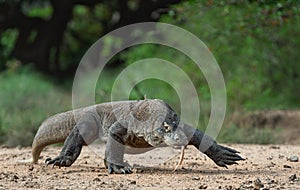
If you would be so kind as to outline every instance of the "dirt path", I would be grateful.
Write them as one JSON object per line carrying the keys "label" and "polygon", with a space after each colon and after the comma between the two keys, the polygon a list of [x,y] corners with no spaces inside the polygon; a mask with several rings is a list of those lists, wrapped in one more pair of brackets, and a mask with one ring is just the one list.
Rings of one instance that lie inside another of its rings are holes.
{"label": "dirt path", "polygon": [[74,165],[68,168],[53,168],[42,163],[46,156],[53,157],[59,153],[60,147],[51,147],[46,149],[42,154],[44,157],[40,159],[40,163],[35,165],[22,163],[17,163],[17,160],[26,159],[30,158],[30,148],[18,148],[10,149],[2,147],[0,150],[0,189],[87,189],[228,189],[300,189],[300,162],[292,162],[286,159],[293,155],[300,156],[300,147],[289,145],[270,145],[266,146],[256,145],[228,145],[241,151],[243,157],[248,159],[238,165],[231,166],[227,169],[216,167],[213,162],[193,148],[188,147],[184,162],[184,169],[172,173],[174,166],[178,159],[177,156],[163,164],[152,167],[144,167],[135,169],[133,174],[129,175],[108,175],[101,158],[94,154],[89,148],[85,147],[82,152],[79,158]]}

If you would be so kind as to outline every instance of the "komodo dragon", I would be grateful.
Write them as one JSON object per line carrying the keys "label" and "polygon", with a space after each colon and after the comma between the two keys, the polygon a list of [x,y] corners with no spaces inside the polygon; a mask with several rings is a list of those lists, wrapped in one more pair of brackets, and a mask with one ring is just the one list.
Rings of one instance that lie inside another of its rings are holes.
{"label": "komodo dragon", "polygon": [[47,145],[64,142],[63,148],[58,156],[54,159],[48,158],[46,160],[47,165],[63,167],[68,167],[72,165],[80,154],[83,145],[87,145],[99,138],[106,136],[107,138],[104,162],[109,173],[132,173],[132,168],[123,162],[124,153],[127,153],[128,147],[134,148],[134,150],[140,149],[144,152],[152,148],[166,146],[180,146],[193,145],[200,151],[204,153],[210,158],[219,166],[227,168],[227,165],[237,164],[236,161],[245,160],[236,153],[240,153],[233,149],[219,145],[210,137],[201,131],[181,122],[179,117],[168,104],[161,100],[155,99],[146,99],[148,100],[111,102],[99,104],[54,115],[42,123],[37,132],[33,141],[32,148],[32,162],[36,164],[41,152]]}

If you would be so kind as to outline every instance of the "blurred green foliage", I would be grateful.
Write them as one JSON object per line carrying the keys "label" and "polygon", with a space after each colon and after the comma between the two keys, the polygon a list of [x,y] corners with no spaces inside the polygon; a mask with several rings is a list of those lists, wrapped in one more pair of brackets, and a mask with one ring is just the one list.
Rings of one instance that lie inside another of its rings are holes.
{"label": "blurred green foliage", "polygon": [[11,61],[9,70],[1,73],[0,78],[0,133],[0,142],[5,143],[10,146],[15,146],[20,145],[27,146],[31,144],[35,133],[38,127],[44,119],[58,112],[61,112],[70,108],[71,96],[64,90],[56,86],[48,79],[34,72],[29,67],[21,68],[18,67],[16,61]]}
{"label": "blurred green foliage", "polygon": [[0,70],[2,70],[5,68],[5,64],[1,62],[6,62],[9,60],[10,54],[11,54],[14,47],[15,42],[18,35],[18,31],[14,29],[10,29],[5,31],[4,31],[0,33],[0,66]]}
{"label": "blurred green foliage", "polygon": [[[222,70],[226,84],[228,101],[227,106],[228,115],[236,111],[263,109],[295,109],[300,107],[300,65],[299,61],[300,39],[300,2],[291,0],[283,1],[224,1],[186,1],[173,7],[168,14],[161,16],[161,21],[179,26],[191,32],[200,38],[205,43],[216,58]],[[14,29],[1,32],[0,41],[0,61],[5,61],[8,69],[0,74],[0,143],[5,142],[11,145],[29,145],[38,126],[43,120],[54,113],[60,112],[71,108],[71,96],[68,91],[71,87],[71,82],[64,82],[64,86],[58,85],[35,71],[27,67],[23,68],[18,62],[14,61],[7,62],[18,34]],[[146,44],[132,47],[118,55],[119,64],[112,68],[106,68],[99,78],[96,90],[96,102],[110,101],[111,89],[118,74],[127,66],[141,59],[153,57],[167,60],[177,65],[190,77],[196,88],[201,104],[201,114],[198,127],[204,130],[210,115],[210,91],[205,78],[195,64],[186,56],[174,49],[157,45]],[[82,54],[89,46],[86,41],[94,42],[99,38],[98,34],[104,31],[103,26],[94,24],[103,19],[111,17],[111,12],[106,10],[105,5],[98,5],[93,9],[89,9],[83,6],[76,6],[73,13],[74,18],[68,25],[64,38],[63,53],[60,61],[68,63],[78,63]],[[219,137],[219,141],[226,142],[253,143],[271,143],[278,142],[275,135],[279,130],[240,128],[226,123]],[[130,94],[130,99],[142,99],[145,94],[149,98],[161,98],[170,103],[178,112],[180,108],[179,99],[171,85],[156,79],[149,79],[139,83]],[[46,18],[53,12],[50,8],[30,10],[27,14]],[[105,51],[110,51],[108,47]]]}
{"label": "blurred green foliage", "polygon": [[[177,18],[167,16],[161,19],[162,21],[176,24],[192,32],[205,42],[216,58],[223,72],[226,82],[228,97],[228,105],[230,109],[246,109],[295,108],[299,107],[299,101],[295,101],[300,98],[299,88],[300,68],[299,60],[300,38],[296,37],[300,34],[300,27],[296,27],[299,22],[299,17],[300,3],[296,1],[282,1],[282,3],[275,3],[272,1],[264,1],[268,3],[239,3],[231,4],[226,1],[220,1],[214,4],[196,2],[187,2],[177,7]],[[169,53],[157,48],[157,53],[162,52],[167,55]],[[175,57],[170,54],[169,56],[176,60],[180,55]],[[187,60],[183,63],[191,65],[190,61]],[[202,86],[196,84],[199,88]]]}
{"label": "blurred green foliage", "polygon": [[279,144],[283,142],[285,140],[281,139],[279,134],[282,132],[283,129],[278,127],[276,128],[255,128],[247,127],[241,128],[234,125],[230,125],[222,128],[217,140],[221,142],[232,143],[253,144],[272,144],[276,143]]}
{"label": "blurred green foliage", "polygon": [[48,1],[43,1],[45,2],[40,2],[40,4],[36,4],[28,2],[25,2],[22,7],[23,13],[28,16],[31,17],[35,17],[45,19],[50,19],[53,13],[53,8]]}
{"label": "blurred green foliage", "polygon": [[78,5],[74,7],[73,14],[73,19],[69,23],[64,35],[65,38],[61,48],[62,53],[60,59],[64,67],[68,67],[68,64],[78,64],[84,54],[90,46],[94,42],[99,39],[100,35],[103,31],[102,25],[99,24],[102,20],[107,18],[107,10],[104,5],[96,5],[93,10],[87,7]]}

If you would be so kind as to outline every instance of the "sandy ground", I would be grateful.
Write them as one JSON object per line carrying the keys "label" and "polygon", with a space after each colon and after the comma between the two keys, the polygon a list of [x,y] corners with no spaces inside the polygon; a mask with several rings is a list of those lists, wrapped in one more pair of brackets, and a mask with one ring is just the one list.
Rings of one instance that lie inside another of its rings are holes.
{"label": "sandy ground", "polygon": [[[59,152],[61,147],[50,147],[45,149],[42,153],[39,164],[19,163],[16,161],[30,158],[31,148],[9,148],[1,147],[0,152],[0,189],[225,189],[229,190],[234,189],[300,189],[300,162],[291,162],[288,158],[291,156],[300,156],[300,147],[292,145],[269,145],[265,146],[257,145],[235,145],[228,145],[229,146],[239,150],[241,154],[246,160],[237,165],[231,166],[227,169],[217,167],[212,161],[192,147],[188,147],[183,164],[184,168],[172,173],[180,155],[176,155],[162,164],[150,167],[135,166],[134,173],[127,175],[108,175],[107,171],[104,167],[103,160],[87,147],[84,147],[80,156],[76,162],[69,168],[60,168],[47,166],[43,163],[46,157],[55,157]],[[144,158],[151,162],[151,158]]]}

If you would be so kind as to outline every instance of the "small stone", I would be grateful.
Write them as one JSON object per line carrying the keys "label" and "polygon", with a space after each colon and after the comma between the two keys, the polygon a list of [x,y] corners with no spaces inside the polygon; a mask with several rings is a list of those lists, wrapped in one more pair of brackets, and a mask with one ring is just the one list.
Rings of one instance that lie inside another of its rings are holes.
{"label": "small stone", "polygon": [[273,179],[268,178],[267,181],[268,184],[271,185],[269,184],[274,184],[275,182],[275,180]]}
{"label": "small stone", "polygon": [[135,181],[131,181],[130,184],[132,185],[136,185],[137,182]]}
{"label": "small stone", "polygon": [[291,162],[298,162],[299,160],[298,156],[292,155],[294,156],[291,156],[287,159]]}
{"label": "small stone", "polygon": [[194,176],[193,175],[192,180],[200,180],[200,177],[196,176]]}
{"label": "small stone", "polygon": [[101,179],[97,177],[93,179],[93,181],[100,182],[101,180]]}
{"label": "small stone", "polygon": [[278,146],[273,145],[269,147],[272,149],[280,149],[280,147]]}
{"label": "small stone", "polygon": [[287,165],[283,165],[284,168],[293,168],[291,166]]}
{"label": "small stone", "polygon": [[229,185],[228,187],[226,184],[225,189],[228,190],[233,190],[234,189],[233,186]]}
{"label": "small stone", "polygon": [[97,177],[107,176],[109,175],[105,173],[101,173],[97,175],[99,176]]}
{"label": "small stone", "polygon": [[289,176],[289,180],[292,181],[296,181],[297,179],[297,178],[296,174],[292,174],[294,175]]}
{"label": "small stone", "polygon": [[209,187],[207,185],[203,184],[199,186],[198,189],[207,189]]}
{"label": "small stone", "polygon": [[33,171],[34,167],[32,164],[31,167],[30,165],[28,169],[30,170],[28,171]]}
{"label": "small stone", "polygon": [[273,162],[271,162],[271,163],[266,166],[268,167],[274,167],[276,164]]}
{"label": "small stone", "polygon": [[13,179],[17,180],[18,179],[20,178],[16,175],[13,175]]}
{"label": "small stone", "polygon": [[258,177],[255,181],[254,179],[254,189],[259,189],[264,187],[263,183],[261,181]]}
{"label": "small stone", "polygon": [[283,159],[285,156],[283,154],[279,154],[278,158],[281,159]]}

